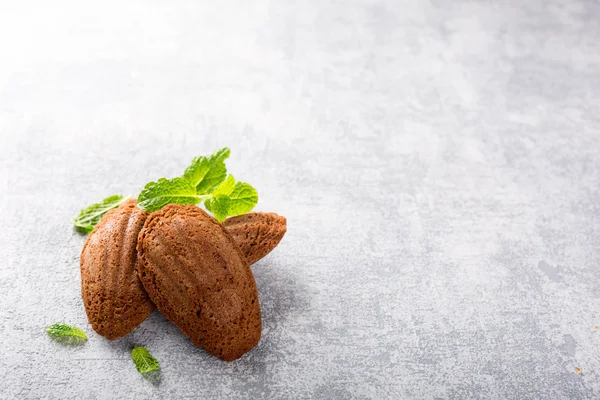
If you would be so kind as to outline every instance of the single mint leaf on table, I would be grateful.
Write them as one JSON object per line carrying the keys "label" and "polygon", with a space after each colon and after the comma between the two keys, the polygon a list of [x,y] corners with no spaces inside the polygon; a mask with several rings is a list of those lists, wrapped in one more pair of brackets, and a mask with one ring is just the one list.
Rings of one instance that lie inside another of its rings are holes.
{"label": "single mint leaf on table", "polygon": [[131,355],[137,369],[142,375],[147,376],[151,373],[159,370],[159,363],[150,353],[146,348],[139,346],[135,346],[132,351]]}
{"label": "single mint leaf on table", "polygon": [[103,215],[112,209],[116,208],[130,197],[130,196],[125,197],[121,195],[113,195],[104,199],[100,202],[83,209],[75,219],[74,224],[77,230],[84,233],[90,233],[99,222]]}
{"label": "single mint leaf on table", "polygon": [[192,160],[192,164],[186,169],[183,176],[196,190],[197,194],[201,195],[210,194],[225,178],[227,174],[227,170],[224,162],[230,155],[230,148],[223,148],[208,156],[202,156],[196,157]]}
{"label": "single mint leaf on table", "polygon": [[258,192],[250,185],[243,182],[235,182],[234,176],[230,175],[215,189],[210,198],[205,200],[204,204],[207,210],[211,211],[216,219],[221,222],[229,216],[233,216],[247,213],[251,211],[258,202]]}
{"label": "single mint leaf on table", "polygon": [[47,327],[46,331],[52,339],[62,343],[73,344],[81,344],[87,341],[87,336],[85,332],[78,328],[74,326],[70,326],[66,324],[62,323],[57,323]]}
{"label": "single mint leaf on table", "polygon": [[181,178],[168,179],[162,178],[155,182],[151,182],[146,185],[138,197],[138,206],[146,210],[150,213],[158,210],[168,204],[174,203],[177,204],[196,204],[205,198],[196,194],[196,188],[191,185],[188,180]]}

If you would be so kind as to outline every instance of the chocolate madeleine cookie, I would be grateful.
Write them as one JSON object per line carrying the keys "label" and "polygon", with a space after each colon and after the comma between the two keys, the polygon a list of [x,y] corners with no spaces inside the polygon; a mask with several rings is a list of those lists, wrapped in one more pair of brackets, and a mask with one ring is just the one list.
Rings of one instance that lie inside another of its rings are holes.
{"label": "chocolate madeleine cookie", "polygon": [[138,233],[142,228],[148,215],[145,211],[137,208],[135,200],[128,200],[105,215],[89,236],[81,252],[80,263],[82,286],[82,295],[89,322],[97,333],[109,339],[114,339],[128,334],[144,320],[155,308],[139,280],[136,269],[137,259],[136,243]]}
{"label": "chocolate madeleine cookie", "polygon": [[276,247],[286,233],[286,218],[275,213],[264,213],[256,212],[233,217],[227,219],[222,223],[226,230],[232,237],[246,258],[249,264],[253,264],[263,258]]}
{"label": "chocolate madeleine cookie", "polygon": [[261,337],[261,314],[255,280],[245,258],[229,234],[215,219],[196,206],[170,204],[150,215],[138,236],[138,274],[151,299],[165,316],[174,323],[196,344],[210,353],[227,361],[237,359],[256,345]]}

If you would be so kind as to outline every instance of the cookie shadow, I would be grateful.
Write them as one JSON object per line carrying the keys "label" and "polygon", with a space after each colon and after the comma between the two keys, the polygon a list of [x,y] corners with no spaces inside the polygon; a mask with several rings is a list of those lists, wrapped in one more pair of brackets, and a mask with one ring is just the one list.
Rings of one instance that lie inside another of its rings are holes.
{"label": "cookie shadow", "polygon": [[179,333],[179,330],[167,320],[165,316],[155,309],[142,323],[126,336],[112,340],[104,338],[99,345],[109,352],[109,359],[117,358],[125,360],[129,365],[130,371],[136,371],[136,365],[132,357],[132,351],[136,345],[144,347],[159,361],[160,365],[159,369],[146,372],[137,371],[136,373],[154,387],[159,387],[163,381],[163,377],[162,370],[164,365],[168,365],[170,360],[165,357],[164,344],[169,341],[168,338]]}
{"label": "cookie shadow", "polygon": [[276,359],[285,352],[285,341],[282,340],[297,322],[298,316],[310,309],[310,289],[301,279],[301,274],[290,272],[290,268],[301,270],[301,267],[282,264],[276,257],[270,258],[268,257],[251,266],[257,285],[262,316],[262,335],[258,346],[246,355],[254,364],[263,361]]}
{"label": "cookie shadow", "polygon": [[[198,365],[209,365],[217,370],[221,369],[225,371],[230,369],[256,373],[265,368],[267,363],[282,357],[285,352],[285,342],[280,339],[296,324],[298,314],[306,311],[309,307],[309,287],[298,278],[300,274],[289,273],[292,266],[284,265],[277,258],[270,259],[266,258],[251,266],[258,290],[262,316],[262,334],[259,344],[253,349],[239,359],[232,362],[224,362],[216,357],[211,355],[201,348],[194,345],[188,337],[182,332],[161,313],[157,309],[137,328],[120,343],[115,343],[115,347],[129,347],[133,345],[146,345],[150,351],[152,346],[168,347],[173,355],[182,352],[188,356],[198,357],[197,361]],[[294,265],[294,269],[299,267]]]}

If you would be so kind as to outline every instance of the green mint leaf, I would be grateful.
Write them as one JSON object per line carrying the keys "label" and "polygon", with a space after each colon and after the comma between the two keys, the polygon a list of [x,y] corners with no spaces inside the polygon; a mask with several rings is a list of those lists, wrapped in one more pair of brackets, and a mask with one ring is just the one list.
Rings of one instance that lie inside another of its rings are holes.
{"label": "green mint leaf", "polygon": [[229,216],[244,214],[251,211],[258,202],[258,192],[249,184],[242,182],[235,183],[233,176],[229,175],[227,179],[218,186],[213,193],[211,198],[206,199],[204,203],[207,210],[211,211],[216,219],[221,222]]}
{"label": "green mint leaf", "polygon": [[224,162],[229,156],[231,151],[227,148],[223,148],[209,156],[202,156],[194,158],[192,164],[186,169],[183,177],[170,179],[161,178],[156,182],[151,182],[147,184],[138,197],[138,206],[152,213],[170,203],[183,204],[197,204],[204,200],[207,210],[211,211],[217,220],[221,222],[227,217],[243,214],[251,211],[258,201],[258,194],[252,186],[243,182],[236,182],[232,175],[227,176]]}
{"label": "green mint leaf", "polygon": [[233,216],[247,213],[251,211],[258,202],[258,194],[255,188],[249,184],[244,182],[237,182],[234,189],[229,195],[231,203],[229,209],[229,216]]}
{"label": "green mint leaf", "polygon": [[229,210],[230,200],[228,196],[224,195],[218,195],[218,196],[207,199],[204,204],[207,209],[208,210],[213,213],[213,215],[217,221],[221,222],[225,220],[229,214]]}
{"label": "green mint leaf", "polygon": [[71,344],[81,344],[87,341],[87,336],[84,331],[74,326],[70,326],[66,324],[62,323],[57,323],[47,327],[46,331],[52,339],[62,343]]}
{"label": "green mint leaf", "polygon": [[216,187],[214,191],[212,192],[212,196],[223,195],[228,195],[232,192],[235,187],[236,183],[235,178],[231,175],[229,175],[220,185]]}
{"label": "green mint leaf", "polygon": [[228,215],[230,201],[228,196],[234,189],[236,184],[235,179],[232,175],[229,175],[214,191],[211,198],[206,199],[204,203],[206,209],[213,213],[214,217],[221,223]]}
{"label": "green mint leaf", "polygon": [[202,156],[196,157],[192,160],[192,164],[186,169],[183,176],[196,190],[197,194],[202,195],[209,194],[225,179],[227,172],[224,162],[230,155],[230,148],[223,148],[208,156]]}
{"label": "green mint leaf", "polygon": [[105,213],[112,209],[117,207],[122,203],[127,200],[130,196],[125,197],[121,195],[113,195],[104,199],[100,202],[83,209],[75,219],[74,224],[77,230],[84,233],[90,233],[100,220]]}
{"label": "green mint leaf", "polygon": [[149,374],[155,371],[159,372],[159,363],[150,353],[146,348],[139,346],[135,346],[132,351],[131,355],[137,369],[140,373],[146,377]]}
{"label": "green mint leaf", "polygon": [[197,204],[205,197],[197,195],[196,188],[191,185],[189,181],[183,178],[178,178],[168,179],[162,178],[155,182],[151,182],[146,185],[138,197],[138,206],[146,210],[150,213],[160,209],[164,206],[171,203],[182,204]]}

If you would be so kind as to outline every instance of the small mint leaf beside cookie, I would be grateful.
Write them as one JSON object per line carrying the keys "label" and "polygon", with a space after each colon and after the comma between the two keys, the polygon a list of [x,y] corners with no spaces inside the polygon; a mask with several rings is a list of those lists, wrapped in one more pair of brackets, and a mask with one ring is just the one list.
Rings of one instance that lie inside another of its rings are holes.
{"label": "small mint leaf beside cookie", "polygon": [[131,353],[132,360],[134,361],[136,368],[144,377],[149,377],[159,371],[159,364],[158,360],[153,357],[147,349],[141,346],[135,346]]}
{"label": "small mint leaf beside cookie", "polygon": [[47,327],[46,331],[50,337],[56,341],[61,343],[72,344],[81,344],[87,341],[87,337],[86,333],[77,327],[68,325],[63,323],[57,323]]}
{"label": "small mint leaf beside cookie", "polygon": [[90,233],[99,222],[102,217],[110,210],[116,208],[125,201],[130,198],[130,196],[114,195],[105,198],[100,202],[87,207],[81,211],[74,221],[75,228],[82,233]]}

